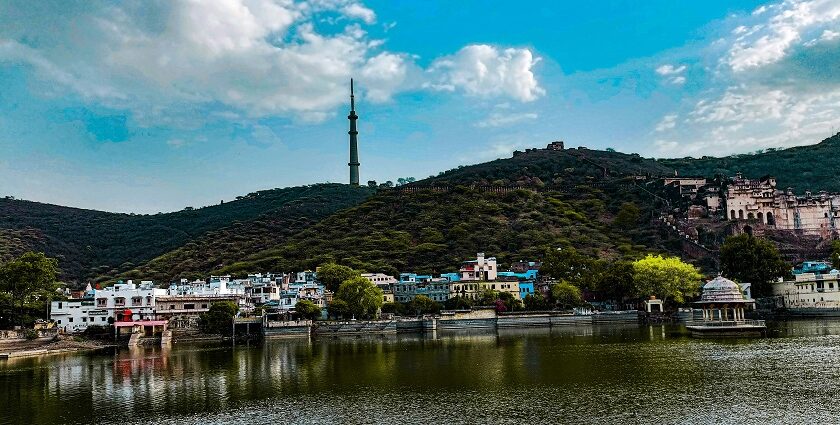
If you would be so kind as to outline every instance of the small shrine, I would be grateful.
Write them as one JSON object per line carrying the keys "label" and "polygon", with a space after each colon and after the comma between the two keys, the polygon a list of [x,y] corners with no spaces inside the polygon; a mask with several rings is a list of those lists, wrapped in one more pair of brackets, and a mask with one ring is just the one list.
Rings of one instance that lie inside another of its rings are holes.
{"label": "small shrine", "polygon": [[744,318],[746,311],[753,309],[755,303],[753,299],[745,297],[738,284],[719,275],[714,279],[705,284],[702,289],[701,300],[694,303],[695,310],[700,309],[702,313],[700,320],[695,319],[686,326],[694,336],[762,336],[767,328],[763,320],[753,320]]}

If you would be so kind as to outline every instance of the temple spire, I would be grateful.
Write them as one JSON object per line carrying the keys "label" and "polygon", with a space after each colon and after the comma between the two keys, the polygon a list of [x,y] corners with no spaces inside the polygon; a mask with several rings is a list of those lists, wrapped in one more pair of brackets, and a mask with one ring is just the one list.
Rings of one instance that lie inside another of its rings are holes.
{"label": "temple spire", "polygon": [[348,164],[350,168],[350,185],[359,186],[359,172],[358,145],[357,137],[358,133],[356,125],[356,122],[358,118],[355,111],[354,88],[353,78],[350,79],[350,96],[351,106],[348,118],[350,122],[350,128],[348,132],[350,145],[350,160]]}

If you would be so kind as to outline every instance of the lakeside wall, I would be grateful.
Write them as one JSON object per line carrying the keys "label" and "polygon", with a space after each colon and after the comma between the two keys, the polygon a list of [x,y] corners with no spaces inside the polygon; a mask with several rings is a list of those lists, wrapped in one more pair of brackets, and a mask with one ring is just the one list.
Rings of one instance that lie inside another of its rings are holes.
{"label": "lakeside wall", "polygon": [[422,318],[362,321],[320,321],[303,323],[299,322],[275,322],[267,321],[262,333],[266,338],[344,335],[413,333],[419,332],[476,329],[488,330],[526,328],[549,328],[553,327],[601,324],[636,324],[641,322],[638,311],[611,312],[586,315],[576,315],[558,312],[525,312],[497,313],[492,308],[460,311],[444,311],[439,316]]}

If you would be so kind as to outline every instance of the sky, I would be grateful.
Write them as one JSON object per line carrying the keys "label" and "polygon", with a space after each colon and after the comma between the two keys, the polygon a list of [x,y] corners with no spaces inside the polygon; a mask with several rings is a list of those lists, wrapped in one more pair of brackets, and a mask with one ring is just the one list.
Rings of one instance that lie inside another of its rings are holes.
{"label": "sky", "polygon": [[768,2],[746,0],[555,2],[538,1],[262,0],[5,0],[0,3],[0,196],[118,212],[157,213],[215,204],[258,190],[323,182],[347,182],[349,79],[355,78],[362,182],[434,175],[446,169],[510,156],[512,151],[563,139],[568,145],[636,152],[648,157],[716,156],[816,143],[840,130],[840,0],[795,0]]}

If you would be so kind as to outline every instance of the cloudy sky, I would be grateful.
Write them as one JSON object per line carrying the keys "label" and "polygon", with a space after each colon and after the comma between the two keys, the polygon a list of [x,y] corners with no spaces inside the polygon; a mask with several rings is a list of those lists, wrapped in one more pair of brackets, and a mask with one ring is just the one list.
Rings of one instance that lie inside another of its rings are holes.
{"label": "cloudy sky", "polygon": [[840,130],[840,0],[799,0],[774,3],[747,0],[567,2],[510,1],[278,0],[5,0],[0,3],[0,195],[112,211],[152,213],[217,203],[255,190],[328,181],[346,182],[348,79],[357,79],[362,181],[412,176],[421,178],[455,166],[509,156],[513,150],[565,139],[568,146],[608,147],[655,157],[719,155],[814,143]]}

